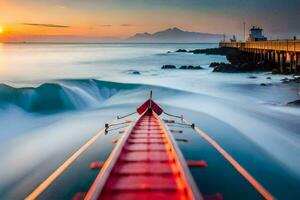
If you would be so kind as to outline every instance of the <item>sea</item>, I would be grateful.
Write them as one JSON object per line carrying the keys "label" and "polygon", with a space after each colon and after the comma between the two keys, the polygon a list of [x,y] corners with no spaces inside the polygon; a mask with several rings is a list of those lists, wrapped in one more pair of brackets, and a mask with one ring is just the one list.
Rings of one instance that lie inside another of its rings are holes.
{"label": "sea", "polygon": [[[218,47],[218,44],[195,43],[191,44],[120,43],[66,44],[22,43],[24,44],[0,44],[0,193],[0,199],[23,199],[42,181],[90,138],[117,115],[124,115],[132,112],[149,97],[150,91],[153,91],[153,99],[166,110],[174,114],[183,115],[215,140],[273,195],[278,199],[300,199],[300,107],[287,104],[300,98],[300,85],[295,83],[282,83],[281,79],[293,77],[282,75],[274,75],[268,72],[236,73],[216,73],[209,66],[211,62],[228,62],[225,56],[184,53],[177,53],[176,50],[181,49],[191,50]],[[218,173],[224,175],[208,177],[206,182],[201,181],[196,171],[191,171],[199,188],[213,193],[220,191],[225,199],[254,199],[238,190],[239,185],[229,176],[225,176],[227,170],[222,166],[216,166]],[[202,138],[196,134],[185,135],[192,142],[179,145],[185,157],[192,160],[201,154],[205,158],[206,150],[201,142]],[[99,140],[103,141],[99,158],[106,159],[113,147],[103,135]],[[160,69],[167,64],[179,67],[183,65],[202,66],[202,70]],[[72,194],[67,194],[59,199],[70,199]]]}

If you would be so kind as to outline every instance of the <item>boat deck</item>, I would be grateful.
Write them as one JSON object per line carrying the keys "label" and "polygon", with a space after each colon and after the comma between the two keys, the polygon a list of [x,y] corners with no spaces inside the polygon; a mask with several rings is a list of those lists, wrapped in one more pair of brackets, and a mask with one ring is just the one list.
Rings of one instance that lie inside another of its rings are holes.
{"label": "boat deck", "polygon": [[[182,176],[182,172],[175,159],[174,152],[170,143],[167,138],[167,133],[163,130],[152,112],[142,116],[134,126],[124,144],[118,157],[102,187],[100,189],[100,194],[96,196],[91,194],[98,191],[93,191],[93,185],[90,190],[91,199],[106,199],[115,200],[124,199],[128,200],[133,199],[174,199],[172,200],[181,199],[191,199],[187,191],[189,190],[189,185],[184,183]],[[94,182],[94,187],[97,187],[97,184],[102,184]]]}

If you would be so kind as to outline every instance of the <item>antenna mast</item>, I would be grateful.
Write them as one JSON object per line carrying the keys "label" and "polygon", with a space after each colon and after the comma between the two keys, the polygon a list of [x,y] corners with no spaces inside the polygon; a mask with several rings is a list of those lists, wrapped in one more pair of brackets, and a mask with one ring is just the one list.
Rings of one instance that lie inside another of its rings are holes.
{"label": "antenna mast", "polygon": [[246,23],[244,21],[243,23],[243,27],[244,31],[243,29],[244,33],[244,42],[246,42],[246,29],[245,31],[246,27]]}

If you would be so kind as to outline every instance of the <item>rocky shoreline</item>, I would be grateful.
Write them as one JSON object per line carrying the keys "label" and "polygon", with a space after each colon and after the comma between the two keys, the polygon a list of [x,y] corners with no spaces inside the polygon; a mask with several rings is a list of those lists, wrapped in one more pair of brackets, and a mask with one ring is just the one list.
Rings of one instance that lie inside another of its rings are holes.
{"label": "rocky shoreline", "polygon": [[174,69],[189,70],[200,70],[204,68],[200,66],[187,65],[183,65],[177,68],[175,65],[164,65],[160,68],[162,69],[166,69],[164,70],[169,69]]}
{"label": "rocky shoreline", "polygon": [[295,100],[287,103],[287,105],[292,106],[300,106],[300,98],[299,100]]}
{"label": "rocky shoreline", "polygon": [[274,67],[274,63],[270,63],[265,61],[259,62],[254,62],[237,49],[231,48],[212,48],[210,49],[199,49],[191,50],[179,49],[174,52],[179,53],[191,53],[196,54],[217,55],[226,56],[226,57],[229,62],[230,63],[211,63],[210,68],[214,68],[213,72],[234,73],[238,73],[253,72],[257,71],[258,72],[272,72],[272,74],[281,74],[280,70],[279,69]]}

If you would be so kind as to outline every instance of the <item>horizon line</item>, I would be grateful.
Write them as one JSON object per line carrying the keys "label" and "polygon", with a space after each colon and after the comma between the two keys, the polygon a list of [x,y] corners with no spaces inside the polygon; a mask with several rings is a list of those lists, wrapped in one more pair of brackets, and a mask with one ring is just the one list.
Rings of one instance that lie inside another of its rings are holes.
{"label": "horizon line", "polygon": [[138,42],[118,41],[112,42],[112,41],[94,42],[41,42],[43,41],[39,42],[27,41],[29,42],[24,41],[22,42],[0,42],[0,44],[118,44],[122,43],[123,44],[217,44],[220,42]]}

